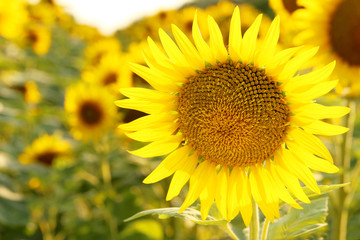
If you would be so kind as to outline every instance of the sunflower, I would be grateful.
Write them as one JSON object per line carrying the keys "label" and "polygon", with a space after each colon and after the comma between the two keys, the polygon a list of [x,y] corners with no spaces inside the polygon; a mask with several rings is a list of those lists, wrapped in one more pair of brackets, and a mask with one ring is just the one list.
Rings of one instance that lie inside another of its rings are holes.
{"label": "sunflower", "polygon": [[304,44],[315,44],[320,46],[320,54],[317,62],[323,62],[329,59],[335,59],[337,63],[334,73],[334,77],[339,77],[340,81],[338,92],[341,94],[355,97],[360,95],[360,85],[358,80],[360,75],[360,1],[356,0],[329,0],[325,1],[317,0],[312,1],[299,1],[297,2],[305,8],[297,10],[294,14],[295,24],[300,29],[300,33],[296,37],[295,44],[299,45]]}
{"label": "sunflower", "polygon": [[25,89],[24,95],[25,101],[30,104],[36,104],[40,102],[42,97],[38,89],[36,82],[35,82],[31,80],[29,81],[27,81],[24,86],[24,91]]}
{"label": "sunflower", "polygon": [[173,24],[172,30],[176,43],[160,28],[159,34],[163,49],[159,49],[149,37],[148,41],[151,51],[143,53],[149,67],[136,64],[130,64],[134,72],[145,79],[155,89],[133,88],[120,89],[121,93],[130,98],[116,101],[116,106],[139,110],[150,114],[120,126],[130,138],[149,144],[137,150],[128,152],[141,157],[151,157],[167,155],[157,168],[145,179],[143,183],[153,183],[174,174],[166,197],[167,201],[178,195],[184,185],[189,181],[189,190],[179,212],[182,212],[199,198],[201,203],[201,216],[205,219],[214,200],[222,216],[229,221],[241,213],[245,225],[249,225],[252,214],[252,197],[270,222],[279,217],[279,198],[295,208],[301,208],[290,193],[302,202],[309,203],[310,201],[301,188],[300,180],[316,193],[320,193],[316,180],[309,169],[330,173],[338,171],[328,150],[315,135],[334,135],[346,132],[347,128],[323,122],[321,119],[341,117],[349,112],[348,107],[326,106],[315,103],[313,99],[325,94],[335,87],[338,81],[329,81],[328,77],[334,68],[334,62],[330,63],[319,70],[302,75],[297,75],[298,69],[318,52],[316,47],[308,50],[299,47],[276,51],[279,34],[279,16],[274,19],[261,45],[256,42],[262,16],[258,16],[254,22],[243,35],[241,31],[240,10],[236,7],[231,18],[228,47],[225,47],[220,29],[212,17],[208,16],[210,43],[205,42],[198,27],[196,13],[193,22],[193,38],[195,45]]}
{"label": "sunflower", "polygon": [[60,159],[69,159],[71,151],[71,146],[69,142],[63,139],[57,135],[50,135],[46,134],[34,140],[30,146],[26,147],[23,153],[19,157],[19,162],[23,164],[40,163],[49,166],[51,166],[55,160]]}
{"label": "sunflower", "polygon": [[68,87],[65,96],[65,110],[69,115],[69,123],[71,127],[71,132],[76,139],[83,140],[96,140],[103,135],[111,128],[112,128],[116,120],[116,108],[113,104],[114,101],[113,96],[107,89],[99,87],[98,85],[90,85],[82,82]]}
{"label": "sunflower", "polygon": [[82,73],[82,78],[87,82],[100,85],[101,87],[105,87],[109,89],[113,94],[118,94],[118,89],[121,87],[131,87],[132,83],[131,79],[128,74],[129,71],[126,71],[127,67],[125,63],[126,59],[122,54],[116,52],[111,54],[107,54],[102,57],[100,63],[96,66],[90,67]]}
{"label": "sunflower", "polygon": [[115,53],[120,53],[122,48],[120,42],[116,38],[112,37],[103,37],[99,38],[96,38],[89,42],[89,43],[84,51],[86,58],[87,61],[89,65],[96,66],[100,63],[102,58],[107,55]]}
{"label": "sunflower", "polygon": [[47,54],[51,45],[51,33],[48,27],[44,25],[40,24],[30,24],[24,32],[24,36],[22,40],[25,42],[21,43],[30,46],[35,53],[39,55],[42,55]]}

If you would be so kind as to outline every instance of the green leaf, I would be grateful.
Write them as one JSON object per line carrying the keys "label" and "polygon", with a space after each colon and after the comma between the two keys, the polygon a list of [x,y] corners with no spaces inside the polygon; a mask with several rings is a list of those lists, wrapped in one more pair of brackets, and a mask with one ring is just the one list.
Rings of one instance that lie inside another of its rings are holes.
{"label": "green leaf", "polygon": [[325,185],[319,185],[319,188],[321,193],[319,194],[315,193],[307,187],[304,187],[302,188],[305,194],[311,199],[317,198],[319,196],[323,194],[325,194],[337,189],[344,187],[350,184],[351,183],[345,183],[341,184]]}
{"label": "green leaf", "polygon": [[305,209],[295,209],[291,207],[288,207],[288,212],[283,216],[279,219],[274,221],[274,223],[270,223],[267,239],[307,239],[311,236],[315,235],[319,235],[323,233],[327,227],[327,223],[325,222],[328,210],[328,201],[327,197],[323,197],[314,200],[309,204],[300,204]]}
{"label": "green leaf", "polygon": [[23,226],[27,224],[29,220],[30,216],[30,214],[25,202],[23,201],[14,201],[10,200],[0,197],[0,222],[2,225],[11,226]]}
{"label": "green leaf", "polygon": [[223,226],[227,224],[227,220],[219,220],[213,217],[209,216],[206,220],[202,220],[201,218],[201,214],[198,210],[192,209],[190,208],[181,213],[179,213],[180,208],[174,207],[170,208],[162,208],[143,211],[136,214],[131,217],[124,220],[126,222],[131,221],[138,218],[149,215],[158,215],[159,219],[163,219],[167,217],[174,217],[187,219],[201,225],[221,225]]}

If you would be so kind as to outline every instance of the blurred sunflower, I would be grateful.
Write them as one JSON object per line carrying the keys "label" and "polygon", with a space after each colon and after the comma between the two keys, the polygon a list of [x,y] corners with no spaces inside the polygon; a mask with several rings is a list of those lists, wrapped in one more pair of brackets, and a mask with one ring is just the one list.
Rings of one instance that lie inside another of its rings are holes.
{"label": "blurred sunflower", "polygon": [[300,28],[300,32],[296,37],[295,44],[300,45],[304,44],[313,45],[320,45],[320,54],[317,62],[323,63],[329,59],[335,59],[337,63],[334,73],[340,80],[338,91],[341,94],[349,96],[360,96],[360,85],[359,81],[360,71],[360,1],[356,0],[326,0],[328,1],[317,0],[309,1],[299,0],[297,3],[305,8],[297,10],[294,14],[295,25]]}
{"label": "blurred sunflower", "polygon": [[283,18],[284,22],[286,22],[294,12],[298,9],[302,8],[302,6],[298,5],[297,0],[269,0],[269,4],[272,9],[279,15]]}
{"label": "blurred sunflower", "polygon": [[69,142],[63,139],[57,135],[50,135],[46,134],[34,140],[30,146],[26,147],[23,153],[19,157],[19,162],[23,164],[39,163],[44,164],[48,166],[51,166],[55,160],[60,159],[69,159],[71,152],[71,146]]}
{"label": "blurred sunflower", "polygon": [[126,65],[126,59],[123,55],[113,53],[103,56],[99,64],[86,70],[82,74],[82,78],[86,81],[90,83],[100,85],[101,87],[105,87],[110,90],[114,94],[118,94],[118,89],[121,87],[132,87],[132,81],[127,74],[126,68],[128,68]]}
{"label": "blurred sunflower", "polygon": [[120,41],[113,37],[99,37],[101,38],[96,38],[89,42],[85,50],[84,51],[86,59],[88,63],[88,65],[92,66],[96,66],[100,63],[102,58],[107,55],[112,54],[119,54],[121,51],[121,46]]}
{"label": "blurred sunflower", "polygon": [[48,53],[51,43],[51,33],[47,26],[40,24],[30,24],[24,31],[25,36],[19,41],[23,41],[23,43],[21,43],[31,47],[34,52],[39,55],[43,55]]}
{"label": "blurred sunflower", "polygon": [[12,0],[10,1],[0,1],[0,33],[3,37],[13,39],[18,37],[22,33],[24,25],[28,22],[28,14],[26,8],[26,2],[22,0]]}
{"label": "blurred sunflower", "polygon": [[24,97],[26,102],[32,104],[36,104],[40,102],[42,97],[38,89],[36,82],[32,81],[27,81],[25,84],[24,89],[25,87]]}
{"label": "blurred sunflower", "polygon": [[75,139],[87,141],[88,140],[97,140],[115,125],[116,117],[117,112],[113,103],[114,99],[113,95],[105,88],[94,85],[87,84],[83,82],[70,86],[66,89],[65,100],[65,110],[69,115],[69,123],[71,127],[71,132]]}
{"label": "blurred sunflower", "polygon": [[298,4],[296,0],[269,0],[269,4],[272,9],[275,13],[275,14],[280,16],[281,18],[281,34],[280,39],[281,43],[286,45],[287,46],[291,46],[293,45],[292,40],[293,42],[293,38],[296,33],[296,29],[292,23],[293,19],[293,14],[297,9],[304,8]]}
{"label": "blurred sunflower", "polygon": [[347,128],[326,123],[320,120],[326,118],[337,118],[348,113],[349,109],[345,107],[328,107],[315,103],[313,99],[325,94],[335,87],[338,81],[327,81],[334,67],[333,62],[317,71],[302,75],[296,75],[300,66],[316,54],[317,48],[306,50],[299,48],[291,48],[278,52],[276,48],[279,35],[279,17],[274,19],[261,45],[256,44],[262,16],[258,16],[254,22],[243,35],[241,31],[240,10],[236,7],[231,19],[228,48],[225,47],[220,29],[212,16],[208,17],[210,44],[206,43],[201,36],[195,15],[193,25],[193,36],[195,47],[177,26],[171,26],[176,43],[160,28],[159,34],[164,50],[160,49],[149,37],[150,52],[143,52],[149,67],[131,63],[132,70],[147,81],[155,90],[140,88],[130,88],[120,89],[121,93],[130,98],[116,101],[118,107],[140,110],[149,114],[132,122],[120,125],[130,138],[150,144],[129,153],[142,157],[155,157],[169,154],[153,172],[145,179],[143,183],[153,183],[174,174],[167,195],[167,201],[177,196],[189,179],[189,191],[180,209],[180,213],[200,197],[201,204],[201,216],[205,219],[214,200],[222,216],[227,220],[231,220],[240,212],[243,218],[245,225],[249,225],[252,214],[252,197],[270,222],[279,217],[279,198],[296,208],[301,208],[288,191],[301,201],[309,203],[310,201],[303,191],[298,179],[316,193],[320,192],[316,180],[309,169],[330,173],[338,171],[328,150],[314,134],[325,135],[334,135],[346,132]]}

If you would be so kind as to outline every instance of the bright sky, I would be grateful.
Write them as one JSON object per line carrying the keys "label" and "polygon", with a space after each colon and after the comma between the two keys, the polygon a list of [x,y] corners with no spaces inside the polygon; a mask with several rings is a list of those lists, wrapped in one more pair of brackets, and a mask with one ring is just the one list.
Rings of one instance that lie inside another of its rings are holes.
{"label": "bright sky", "polygon": [[118,29],[122,28],[139,19],[144,16],[149,16],[155,14],[160,10],[173,9],[181,6],[185,3],[191,0],[57,0],[56,2],[65,8],[67,12],[73,14],[79,23],[86,24],[97,27],[103,34],[111,34]]}

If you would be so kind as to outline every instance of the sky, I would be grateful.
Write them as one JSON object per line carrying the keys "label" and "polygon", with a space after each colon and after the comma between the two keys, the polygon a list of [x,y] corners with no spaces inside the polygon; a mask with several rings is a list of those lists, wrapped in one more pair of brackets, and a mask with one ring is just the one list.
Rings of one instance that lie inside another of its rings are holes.
{"label": "sky", "polygon": [[85,24],[97,27],[103,34],[110,35],[118,29],[125,27],[144,16],[149,16],[154,14],[161,10],[174,9],[179,7],[191,0],[58,0],[55,2],[64,7],[67,12],[73,14],[76,19],[79,23]]}

